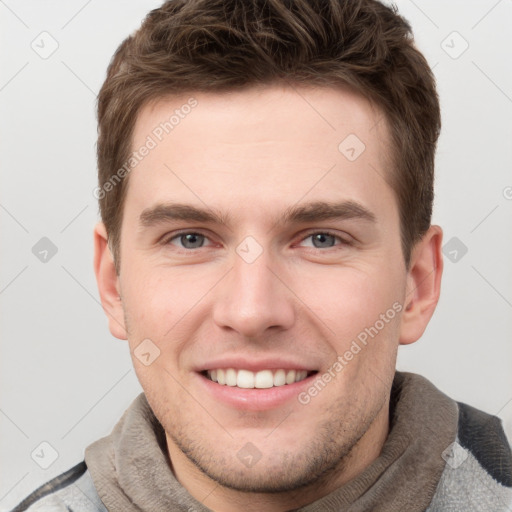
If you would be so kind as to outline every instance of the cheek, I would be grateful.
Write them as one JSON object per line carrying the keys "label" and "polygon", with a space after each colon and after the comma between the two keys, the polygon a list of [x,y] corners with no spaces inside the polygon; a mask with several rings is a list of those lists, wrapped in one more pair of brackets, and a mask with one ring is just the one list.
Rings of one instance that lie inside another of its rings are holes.
{"label": "cheek", "polygon": [[326,372],[325,380],[332,379],[333,384],[328,385],[330,391],[318,401],[318,405],[327,404],[330,399],[341,396],[363,408],[371,404],[380,404],[388,391],[394,373],[398,343],[402,303],[399,291],[404,280],[398,268],[385,267],[374,262],[363,268],[329,269],[330,278],[317,274],[315,289],[309,296],[313,302],[308,304],[328,328],[327,339],[332,351]]}
{"label": "cheek", "polygon": [[[404,278],[391,268],[385,269],[382,265],[367,265],[357,268],[352,267],[338,268],[330,267],[301,277],[300,284],[296,283],[298,296],[308,298],[304,301],[318,316],[330,330],[332,335],[338,340],[341,346],[378,322],[377,329],[389,331],[388,326],[396,324],[396,318],[402,296],[400,292],[404,285]],[[382,329],[381,315],[385,316],[384,320],[386,328]]]}
{"label": "cheek", "polygon": [[[217,275],[209,269],[162,268],[157,267],[146,270],[141,263],[136,271],[126,265],[126,275],[130,275],[130,281],[123,284],[123,305],[126,320],[130,328],[128,337],[133,363],[141,383],[146,382],[150,385],[162,385],[160,379],[169,380],[168,372],[180,378],[184,376],[183,370],[185,354],[193,348],[198,329],[209,315],[208,302],[205,298],[218,279]],[[153,350],[159,354],[158,360],[146,368],[137,358],[137,348],[144,339],[149,339],[157,348]]]}
{"label": "cheek", "polygon": [[159,339],[165,336],[187,313],[200,299],[204,292],[201,285],[202,280],[199,276],[191,282],[185,272],[170,271],[163,269],[153,269],[145,272],[142,265],[137,270],[127,269],[126,275],[130,275],[130,281],[123,283],[123,304],[127,315],[131,321],[132,327],[141,334]]}

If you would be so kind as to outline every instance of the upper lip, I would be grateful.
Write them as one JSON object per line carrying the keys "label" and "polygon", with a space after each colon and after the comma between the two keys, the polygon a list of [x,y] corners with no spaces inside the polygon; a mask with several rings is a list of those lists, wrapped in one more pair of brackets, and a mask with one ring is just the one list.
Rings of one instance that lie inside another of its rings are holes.
{"label": "upper lip", "polygon": [[281,369],[288,370],[297,370],[316,371],[317,368],[313,365],[293,361],[288,358],[277,357],[256,359],[252,358],[236,357],[223,357],[210,360],[196,367],[196,371],[201,372],[208,370],[223,369],[232,368],[238,370],[243,369],[255,372],[268,369],[273,370]]}

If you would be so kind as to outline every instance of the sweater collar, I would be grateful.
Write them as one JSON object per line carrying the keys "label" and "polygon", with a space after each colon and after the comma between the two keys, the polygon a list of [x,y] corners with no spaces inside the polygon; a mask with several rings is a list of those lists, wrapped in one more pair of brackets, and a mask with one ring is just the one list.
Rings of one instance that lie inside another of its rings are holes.
{"label": "sweater collar", "polygon": [[[358,476],[326,496],[298,510],[302,512],[311,512],[347,510],[351,512],[372,510],[382,512],[405,510],[409,512],[423,511],[429,506],[446,463],[440,455],[456,438],[458,413],[456,403],[433,386],[426,378],[410,373],[396,372],[390,396],[390,431],[378,458]],[[165,432],[150,407],[145,396],[142,392],[124,413],[110,435],[93,443],[86,448],[85,460],[98,493],[108,510],[112,512],[156,512],[169,510],[206,512],[211,511],[193,498],[175,478],[167,454]]]}

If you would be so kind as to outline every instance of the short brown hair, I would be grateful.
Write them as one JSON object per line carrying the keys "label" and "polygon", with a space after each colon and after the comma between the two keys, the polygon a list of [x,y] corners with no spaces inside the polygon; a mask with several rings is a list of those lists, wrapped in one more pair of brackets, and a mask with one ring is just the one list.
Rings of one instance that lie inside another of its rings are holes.
{"label": "short brown hair", "polygon": [[395,7],[388,7],[374,0],[171,0],[149,13],[138,31],[123,42],[114,55],[98,98],[98,117],[99,131],[97,149],[101,216],[106,228],[118,273],[120,261],[120,235],[124,201],[128,184],[127,176],[105,193],[105,185],[127,161],[131,150],[133,129],[139,112],[150,101],[175,94],[200,92],[221,92],[285,81],[297,85],[328,86],[342,85],[350,87],[378,105],[385,115],[392,142],[391,156],[393,169],[386,178],[395,193],[399,207],[402,251],[408,269],[412,247],[430,227],[432,213],[435,149],[441,125],[439,104],[432,72],[422,54],[414,47],[410,24],[398,14]]}

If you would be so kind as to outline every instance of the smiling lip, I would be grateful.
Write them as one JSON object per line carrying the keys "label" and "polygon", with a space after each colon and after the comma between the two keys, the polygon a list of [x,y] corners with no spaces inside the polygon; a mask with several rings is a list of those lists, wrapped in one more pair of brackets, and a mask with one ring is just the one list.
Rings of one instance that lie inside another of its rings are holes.
{"label": "smiling lip", "polygon": [[305,365],[298,361],[294,361],[289,358],[279,357],[266,358],[257,360],[241,357],[223,357],[207,361],[194,369],[199,372],[221,368],[226,368],[243,369],[255,372],[268,369],[275,370],[281,369],[288,370],[297,370],[316,371],[315,363]]}
{"label": "smiling lip", "polygon": [[[201,385],[207,394],[217,402],[221,402],[233,408],[254,411],[262,411],[276,408],[297,397],[301,390],[310,385],[318,371],[299,363],[278,359],[254,361],[224,358],[220,360],[211,361],[196,370]],[[221,383],[215,382],[220,379]]]}

